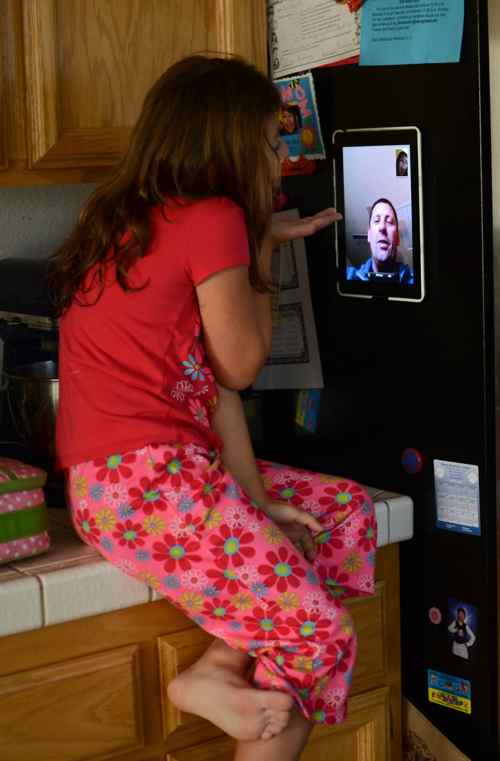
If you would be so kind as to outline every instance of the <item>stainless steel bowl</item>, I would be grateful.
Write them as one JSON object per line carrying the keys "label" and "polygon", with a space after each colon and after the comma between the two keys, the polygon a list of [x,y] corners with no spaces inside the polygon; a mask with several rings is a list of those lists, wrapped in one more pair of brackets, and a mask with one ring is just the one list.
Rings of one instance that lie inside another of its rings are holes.
{"label": "stainless steel bowl", "polygon": [[53,361],[43,361],[16,367],[3,372],[4,386],[8,409],[14,426],[20,439],[37,455],[42,455],[50,459],[55,458],[55,425],[59,396],[59,384],[57,363]]}

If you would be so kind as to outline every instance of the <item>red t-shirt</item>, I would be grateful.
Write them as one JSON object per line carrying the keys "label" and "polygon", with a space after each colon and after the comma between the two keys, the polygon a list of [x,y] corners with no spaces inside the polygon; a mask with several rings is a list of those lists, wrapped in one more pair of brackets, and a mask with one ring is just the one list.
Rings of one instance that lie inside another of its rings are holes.
{"label": "red t-shirt", "polygon": [[214,378],[206,362],[201,330],[201,321],[195,286],[211,275],[227,268],[249,265],[248,243],[243,211],[232,200],[213,198],[192,203],[168,204],[165,219],[159,208],[152,210],[152,240],[147,255],[136,262],[129,272],[129,283],[135,287],[146,284],[141,290],[124,292],[114,279],[114,267],[107,272],[106,286],[99,300],[94,305],[95,291],[78,298],[90,306],[83,306],[75,301],[61,318],[59,362],[60,393],[56,435],[58,463],[63,468],[90,460],[137,449],[152,443],[193,443],[210,448],[222,448],[222,443],[210,426],[210,417],[218,400]]}

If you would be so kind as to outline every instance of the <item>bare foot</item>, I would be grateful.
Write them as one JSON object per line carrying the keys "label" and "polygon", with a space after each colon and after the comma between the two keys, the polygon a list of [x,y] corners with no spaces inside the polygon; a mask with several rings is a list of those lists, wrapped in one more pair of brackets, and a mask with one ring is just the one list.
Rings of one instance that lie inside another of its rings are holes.
{"label": "bare foot", "polygon": [[226,668],[214,667],[208,664],[197,663],[175,678],[168,686],[168,698],[181,710],[195,714],[210,721],[230,736],[240,741],[266,740],[278,735],[288,724],[294,702],[291,696],[283,692],[261,690],[251,687],[243,677]]}
{"label": "bare foot", "polygon": [[313,723],[306,720],[295,707],[291,713],[291,718],[285,729],[276,736],[265,741],[261,739],[251,742],[239,742],[237,746],[234,761],[275,761],[298,761],[307,742],[310,733],[313,728]]}

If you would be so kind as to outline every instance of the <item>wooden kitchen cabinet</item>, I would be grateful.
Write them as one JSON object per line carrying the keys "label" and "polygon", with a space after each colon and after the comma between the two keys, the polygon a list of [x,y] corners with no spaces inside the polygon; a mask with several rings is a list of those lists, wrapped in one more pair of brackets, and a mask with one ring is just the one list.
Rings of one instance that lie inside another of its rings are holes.
{"label": "wooden kitchen cabinet", "polygon": [[92,181],[101,177],[117,162],[127,146],[131,127],[138,116],[145,93],[162,72],[173,62],[190,53],[212,51],[241,54],[264,71],[267,67],[266,0],[2,0],[0,94],[4,101],[4,124],[0,123],[0,184],[17,184]]}
{"label": "wooden kitchen cabinet", "polygon": [[[342,726],[334,730],[327,728],[315,728],[301,757],[301,761],[387,761],[391,758],[389,748],[389,727],[388,688],[383,688],[352,697],[349,702],[349,717]],[[165,761],[232,761],[234,753],[234,743],[227,738],[218,738],[202,745],[198,744],[188,748],[167,753]]]}
{"label": "wooden kitchen cabinet", "polygon": [[[210,637],[164,600],[6,637],[0,639],[0,758],[10,761],[102,761],[232,761],[234,742],[206,721],[179,711],[167,700],[166,687],[174,676],[195,661],[211,641]],[[300,761],[401,761],[401,719],[398,544],[393,544],[378,550],[376,595],[369,598],[355,598],[346,602],[357,628],[359,641],[358,656],[349,703],[348,721],[336,728],[316,726]]]}
{"label": "wooden kitchen cabinet", "polygon": [[[7,135],[6,98],[7,94],[5,68],[5,57],[3,53],[2,40],[1,33],[0,36],[0,173],[6,169],[8,165],[7,158]],[[0,20],[0,32],[2,28]]]}

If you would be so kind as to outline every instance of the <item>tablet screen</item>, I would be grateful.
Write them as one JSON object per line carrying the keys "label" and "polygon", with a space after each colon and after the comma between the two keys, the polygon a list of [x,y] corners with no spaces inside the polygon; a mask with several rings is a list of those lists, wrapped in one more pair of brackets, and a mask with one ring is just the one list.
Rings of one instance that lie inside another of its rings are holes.
{"label": "tablet screen", "polygon": [[337,225],[337,255],[339,292],[343,295],[374,297],[419,301],[423,298],[423,253],[420,187],[420,147],[418,130],[413,128],[406,129],[353,131],[338,132],[334,134],[336,206],[343,215],[343,221]]}

